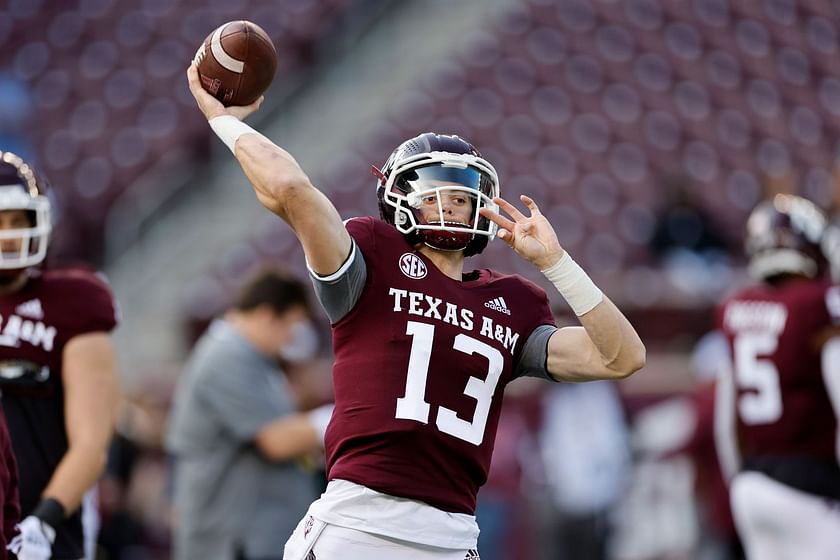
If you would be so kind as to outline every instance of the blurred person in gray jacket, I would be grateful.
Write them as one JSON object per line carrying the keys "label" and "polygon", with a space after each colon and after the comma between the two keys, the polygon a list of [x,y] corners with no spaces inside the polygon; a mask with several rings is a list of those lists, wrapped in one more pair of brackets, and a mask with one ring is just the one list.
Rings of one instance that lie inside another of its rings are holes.
{"label": "blurred person in gray jacket", "polygon": [[177,388],[165,444],[174,457],[174,504],[177,518],[174,539],[174,558],[178,560],[282,559],[283,546],[318,491],[314,477],[298,466],[294,459],[322,450],[324,433],[331,414],[330,405],[307,413],[297,413],[293,395],[277,360],[300,343],[301,335],[307,332],[309,311],[305,287],[299,280],[269,270],[256,276],[245,288],[231,310],[212,323],[193,350]]}

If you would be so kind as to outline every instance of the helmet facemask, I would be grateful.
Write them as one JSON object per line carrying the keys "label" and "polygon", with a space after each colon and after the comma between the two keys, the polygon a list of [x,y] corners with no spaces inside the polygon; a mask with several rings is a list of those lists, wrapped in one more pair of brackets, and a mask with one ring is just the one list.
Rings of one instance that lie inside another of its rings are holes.
{"label": "helmet facemask", "polygon": [[478,213],[479,208],[487,208],[498,212],[498,206],[491,200],[499,195],[498,178],[492,166],[481,158],[468,154],[454,154],[446,152],[432,152],[409,157],[399,162],[389,175],[383,187],[381,201],[393,209],[393,224],[402,234],[414,234],[418,240],[435,249],[447,251],[464,251],[467,256],[478,253],[495,234],[498,226]]}
{"label": "helmet facemask", "polygon": [[52,226],[51,217],[51,203],[44,190],[45,186],[41,180],[36,177],[35,171],[18,156],[10,152],[0,152],[0,212],[4,226],[0,231],[0,277],[8,278],[27,268],[40,264],[45,258]]}
{"label": "helmet facemask", "polygon": [[45,259],[48,243],[48,239],[51,229],[49,200],[44,196],[37,196],[33,197],[26,194],[19,185],[0,185],[0,213],[19,211],[25,212],[28,227],[9,229],[0,229],[0,270],[19,270],[39,264]]}

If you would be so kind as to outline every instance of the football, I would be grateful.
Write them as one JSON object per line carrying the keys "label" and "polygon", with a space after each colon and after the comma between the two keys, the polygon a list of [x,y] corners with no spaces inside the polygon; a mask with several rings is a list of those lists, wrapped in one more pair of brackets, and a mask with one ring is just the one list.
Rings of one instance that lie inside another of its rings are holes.
{"label": "football", "polygon": [[236,106],[249,105],[258,99],[267,89],[275,76],[278,60],[275,48],[270,38],[264,30],[252,22],[240,20],[226,23],[214,30],[205,40],[196,53],[194,61],[203,88],[227,106]]}

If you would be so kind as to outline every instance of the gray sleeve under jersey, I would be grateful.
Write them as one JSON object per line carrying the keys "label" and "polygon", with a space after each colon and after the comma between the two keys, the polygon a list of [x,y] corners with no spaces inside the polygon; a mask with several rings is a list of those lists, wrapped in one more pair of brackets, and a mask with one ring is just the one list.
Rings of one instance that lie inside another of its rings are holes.
{"label": "gray sleeve under jersey", "polygon": [[338,271],[328,276],[320,276],[309,268],[315,293],[330,320],[334,324],[346,315],[353,308],[360,298],[366,282],[367,276],[366,263],[354,240],[349,255]]}
{"label": "gray sleeve under jersey", "polygon": [[523,348],[518,365],[514,373],[514,378],[524,376],[537,377],[555,381],[547,371],[547,347],[549,339],[558,328],[551,325],[541,325],[535,329],[528,338]]}

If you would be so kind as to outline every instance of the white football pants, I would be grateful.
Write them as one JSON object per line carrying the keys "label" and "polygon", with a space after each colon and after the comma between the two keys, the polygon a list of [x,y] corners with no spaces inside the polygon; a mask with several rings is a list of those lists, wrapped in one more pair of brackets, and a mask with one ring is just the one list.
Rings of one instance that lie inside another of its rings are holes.
{"label": "white football pants", "polygon": [[794,489],[758,472],[745,471],[738,474],[732,480],[730,493],[733,515],[747,555],[748,560],[835,560],[840,557],[840,502],[833,501]]}
{"label": "white football pants", "polygon": [[446,549],[417,544],[324,523],[307,515],[300,523],[286,544],[284,554],[284,560],[461,560],[480,560],[476,551]]}

